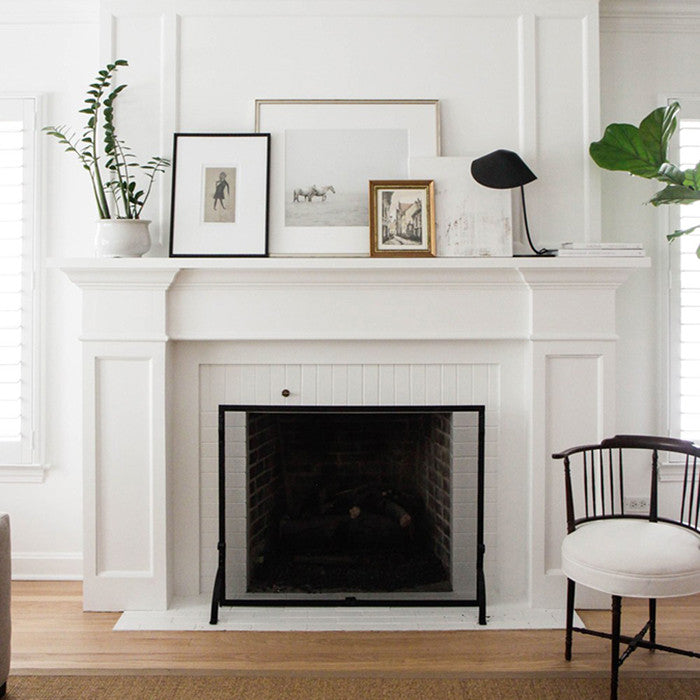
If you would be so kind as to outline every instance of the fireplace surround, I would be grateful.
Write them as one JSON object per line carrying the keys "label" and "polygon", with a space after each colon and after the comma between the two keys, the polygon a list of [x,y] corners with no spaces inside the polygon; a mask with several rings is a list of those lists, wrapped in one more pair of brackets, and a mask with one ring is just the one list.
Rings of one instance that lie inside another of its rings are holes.
{"label": "fireplace surround", "polygon": [[564,603],[558,551],[565,525],[560,475],[548,457],[563,445],[595,440],[615,431],[615,291],[634,270],[648,267],[649,259],[484,259],[386,260],[354,259],[154,260],[72,260],[54,261],[82,291],[84,515],[84,608],[90,610],[165,610],[173,596],[196,595],[209,589],[216,564],[216,540],[217,407],[222,404],[291,405],[486,405],[485,464],[485,533],[489,601],[553,608]]}
{"label": "fireplace surround", "polygon": [[[392,593],[391,602],[406,605],[444,604],[479,606],[479,621],[485,625],[484,542],[484,460],[485,406],[242,406],[220,405],[218,411],[218,566],[212,604],[212,623],[217,621],[218,605],[263,604],[387,604],[386,593]],[[244,546],[227,553],[227,537],[238,535]],[[241,502],[241,491],[227,488],[242,477],[246,480],[245,502]],[[453,488],[466,478],[472,482],[473,489]]]}

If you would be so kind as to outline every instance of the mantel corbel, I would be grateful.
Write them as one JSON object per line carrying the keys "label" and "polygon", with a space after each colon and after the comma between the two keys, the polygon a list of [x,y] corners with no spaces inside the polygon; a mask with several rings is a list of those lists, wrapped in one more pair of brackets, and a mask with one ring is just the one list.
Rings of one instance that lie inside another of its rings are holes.
{"label": "mantel corbel", "polygon": [[158,342],[167,342],[167,293],[179,272],[179,268],[141,267],[115,267],[111,268],[79,266],[74,267],[66,266],[60,268],[83,292],[81,341]]}
{"label": "mantel corbel", "polygon": [[[530,339],[546,341],[557,340],[616,340],[615,293],[636,269],[650,267],[649,258],[624,258],[618,266],[568,268],[556,267],[520,268],[519,272],[530,292]],[[632,266],[631,261],[638,263]]]}

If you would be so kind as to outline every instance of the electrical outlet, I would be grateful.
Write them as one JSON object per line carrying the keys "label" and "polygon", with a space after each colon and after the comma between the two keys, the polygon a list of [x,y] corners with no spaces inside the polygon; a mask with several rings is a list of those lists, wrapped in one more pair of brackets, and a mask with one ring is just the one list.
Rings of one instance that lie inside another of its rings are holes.
{"label": "electrical outlet", "polygon": [[645,496],[626,496],[624,499],[625,512],[634,513],[648,513],[650,505],[649,497]]}

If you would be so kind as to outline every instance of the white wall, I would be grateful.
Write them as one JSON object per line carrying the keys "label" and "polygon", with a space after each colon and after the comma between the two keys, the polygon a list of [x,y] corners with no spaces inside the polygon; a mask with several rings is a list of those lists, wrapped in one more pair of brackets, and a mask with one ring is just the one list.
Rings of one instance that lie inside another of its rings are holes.
{"label": "white wall", "polygon": [[[44,276],[45,299],[43,329],[45,368],[44,378],[46,419],[45,436],[47,462],[51,465],[43,483],[0,483],[0,511],[10,512],[12,521],[13,571],[14,577],[80,577],[82,572],[81,463],[82,458],[80,428],[82,401],[79,378],[81,366],[79,292],[57,271],[48,271]],[[90,81],[97,67],[99,30],[97,2],[28,2],[3,2],[0,12],[0,63],[3,67],[0,83],[0,93],[42,94],[43,112],[40,124],[67,122],[79,124],[75,112],[81,107],[84,87]],[[86,196],[88,183],[80,166],[42,136],[40,140],[43,167],[42,178],[43,197],[41,243],[46,256],[90,255],[95,215]]]}
{"label": "white wall", "polygon": [[[618,328],[620,332],[618,351],[618,428],[620,432],[661,433],[667,430],[666,372],[667,276],[669,245],[664,236],[673,229],[668,219],[669,209],[643,205],[659,187],[657,183],[627,176],[622,173],[602,172],[602,235],[605,240],[642,241],[653,262],[652,270],[634,275],[618,292]],[[700,36],[700,8],[697,4],[671,0],[667,2],[604,0],[601,5],[601,121],[603,125],[613,122],[639,123],[641,119],[671,96],[700,94],[697,72]]]}
{"label": "white wall", "polygon": [[[122,100],[123,130],[139,155],[169,154],[172,131],[252,131],[254,99],[260,97],[439,98],[442,106],[443,155],[482,154],[500,146],[518,150],[540,178],[527,188],[531,223],[538,245],[599,236],[597,183],[600,175],[585,156],[587,143],[599,134],[597,91],[589,88],[597,79],[595,1],[497,0],[434,0],[430,4],[408,0],[319,0],[306,2],[237,0],[107,1],[88,0],[4,0],[0,17],[0,60],[4,67],[0,91],[42,93],[46,96],[44,122],[80,123],[76,114],[93,73],[109,58],[126,57],[131,65],[123,75],[129,87]],[[45,273],[46,455],[51,467],[43,484],[1,484],[0,507],[12,515],[15,577],[81,575],[81,424],[79,292],[54,268]],[[662,391],[658,352],[664,243],[652,208],[640,206],[653,189],[619,174],[603,173],[603,239],[643,240],[655,263],[653,272],[636,272],[619,293],[618,427],[622,431],[662,431],[657,398]],[[602,124],[615,120],[637,121],[657,104],[660,93],[696,90],[698,25],[657,16],[658,6],[684,8],[690,3],[603,1],[601,46]],[[42,231],[46,258],[91,257],[94,216],[83,171],[54,144],[44,140],[45,202]],[[165,252],[170,182],[165,178],[148,214],[156,220],[156,255]],[[395,36],[420,36],[408,52]]]}

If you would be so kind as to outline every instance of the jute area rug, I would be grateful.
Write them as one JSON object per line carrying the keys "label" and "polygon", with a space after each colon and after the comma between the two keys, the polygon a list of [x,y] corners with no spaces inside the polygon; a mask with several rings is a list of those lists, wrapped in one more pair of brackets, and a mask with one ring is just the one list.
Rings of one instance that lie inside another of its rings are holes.
{"label": "jute area rug", "polygon": [[[6,700],[233,700],[399,700],[546,700],[550,699],[581,700],[597,700],[609,697],[609,687],[607,678],[533,678],[459,679],[422,678],[418,679],[273,677],[118,675],[28,676],[10,676]],[[662,699],[695,700],[700,697],[700,679],[623,678],[620,683],[620,700],[658,700]]]}

